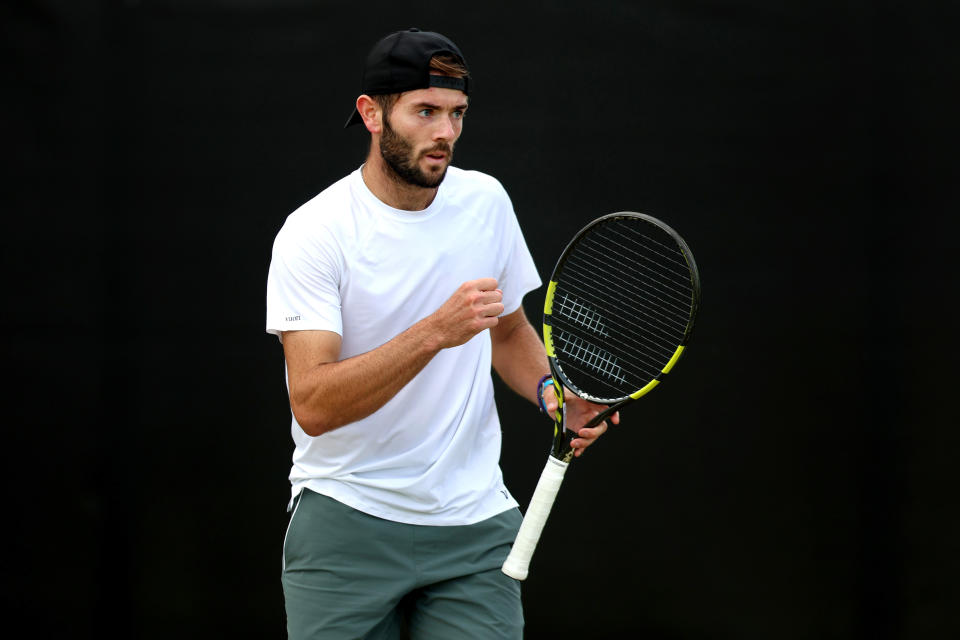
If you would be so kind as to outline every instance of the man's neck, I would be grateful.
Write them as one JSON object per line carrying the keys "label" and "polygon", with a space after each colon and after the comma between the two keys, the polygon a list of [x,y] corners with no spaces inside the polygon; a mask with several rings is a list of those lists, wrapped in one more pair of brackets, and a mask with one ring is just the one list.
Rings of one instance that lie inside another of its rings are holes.
{"label": "man's neck", "polygon": [[421,211],[425,209],[432,203],[436,196],[438,188],[425,188],[410,184],[402,180],[383,160],[378,154],[370,153],[361,171],[364,182],[370,191],[380,200],[393,208],[408,211]]}

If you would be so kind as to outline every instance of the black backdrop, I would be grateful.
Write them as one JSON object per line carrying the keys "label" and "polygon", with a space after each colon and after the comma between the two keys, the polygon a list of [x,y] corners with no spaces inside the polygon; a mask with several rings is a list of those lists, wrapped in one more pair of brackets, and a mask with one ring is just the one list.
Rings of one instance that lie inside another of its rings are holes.
{"label": "black backdrop", "polygon": [[[528,637],[763,638],[941,638],[957,636],[958,525],[949,337],[955,284],[948,221],[956,205],[955,110],[947,90],[957,76],[956,3],[703,1],[474,3],[455,6],[296,0],[143,0],[5,2],[2,43],[8,78],[2,127],[9,161],[3,192],[6,529],[3,600],[30,624],[30,637],[283,637],[279,576],[291,447],[279,344],[263,332],[265,278],[273,236],[291,210],[360,163],[367,147],[362,131],[341,129],[358,89],[360,60],[376,38],[409,25],[444,32],[458,42],[472,65],[476,89],[455,164],[495,174],[509,190],[542,276],[548,276],[562,243],[593,216],[628,208],[663,217],[687,238],[701,266],[705,300],[693,344],[670,381],[624,415],[624,423],[572,467],[525,588]],[[500,388],[505,478],[524,507],[543,463],[551,430],[534,409]],[[536,324],[543,290],[524,301]]]}

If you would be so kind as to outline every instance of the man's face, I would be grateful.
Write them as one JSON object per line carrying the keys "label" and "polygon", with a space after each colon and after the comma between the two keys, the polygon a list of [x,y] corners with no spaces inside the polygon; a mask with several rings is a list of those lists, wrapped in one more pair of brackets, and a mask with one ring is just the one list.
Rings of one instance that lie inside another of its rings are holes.
{"label": "man's face", "polygon": [[442,88],[429,88],[403,93],[389,114],[384,113],[383,126],[379,144],[380,152],[385,162],[402,182],[424,188],[435,188],[441,184],[452,158],[454,146],[462,131],[462,119],[467,107],[467,98],[461,91]]}

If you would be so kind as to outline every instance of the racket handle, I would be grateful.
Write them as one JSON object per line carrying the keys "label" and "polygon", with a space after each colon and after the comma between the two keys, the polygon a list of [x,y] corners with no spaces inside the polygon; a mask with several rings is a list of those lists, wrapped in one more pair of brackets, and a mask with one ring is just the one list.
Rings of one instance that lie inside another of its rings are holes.
{"label": "racket handle", "polygon": [[569,464],[550,456],[539,480],[519,530],[511,551],[502,568],[505,574],[517,580],[525,580],[528,574],[530,562]]}

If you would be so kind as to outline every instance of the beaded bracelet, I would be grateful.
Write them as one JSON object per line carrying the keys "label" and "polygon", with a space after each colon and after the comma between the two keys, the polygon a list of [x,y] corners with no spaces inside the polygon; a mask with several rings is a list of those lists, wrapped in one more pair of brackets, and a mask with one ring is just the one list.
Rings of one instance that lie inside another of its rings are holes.
{"label": "beaded bracelet", "polygon": [[541,413],[548,413],[543,398],[543,391],[545,386],[555,384],[551,374],[545,374],[539,381],[537,385],[537,397]]}

